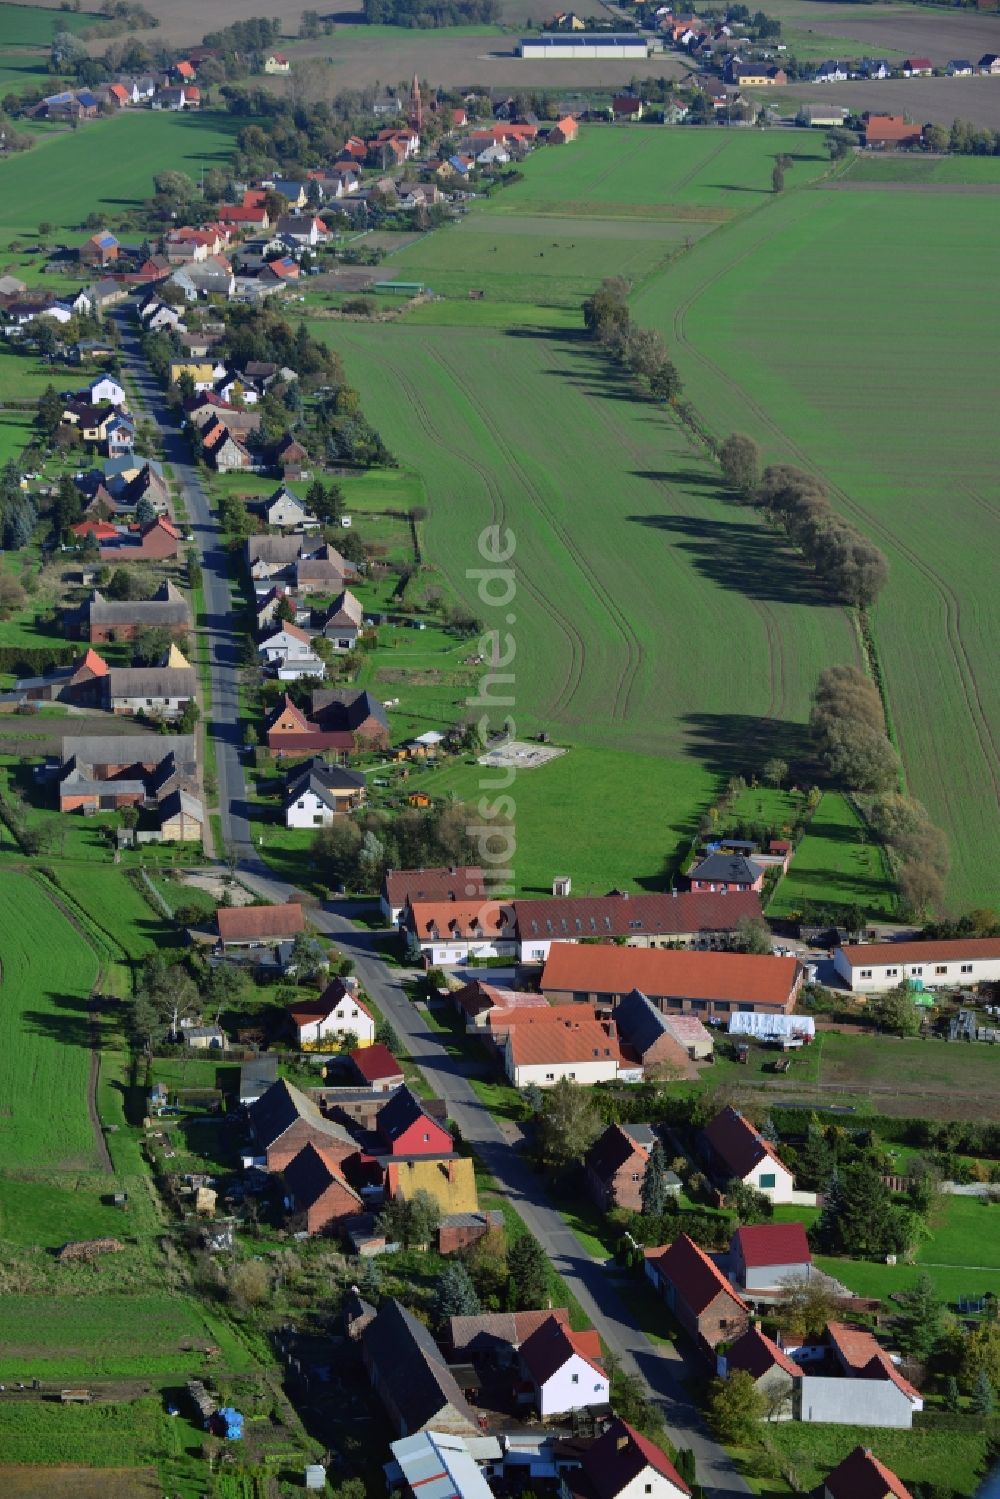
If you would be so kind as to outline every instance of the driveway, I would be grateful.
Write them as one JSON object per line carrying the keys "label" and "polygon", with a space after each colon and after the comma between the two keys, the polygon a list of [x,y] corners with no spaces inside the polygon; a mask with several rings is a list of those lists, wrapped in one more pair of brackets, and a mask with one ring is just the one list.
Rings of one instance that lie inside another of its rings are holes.
{"label": "driveway", "polygon": [[[403,990],[400,975],[377,954],[379,934],[356,927],[346,916],[329,907],[311,914],[315,925],[354,960],[359,981],[398,1034],[433,1090],[447,1102],[449,1114],[543,1248],[608,1346],[626,1370],[639,1375],[662,1410],[673,1443],[696,1453],[699,1481],[712,1499],[752,1493],[723,1449],[707,1434],[696,1406],[684,1389],[685,1363],[670,1345],[655,1346],[633,1325],[615,1287],[615,1273],[592,1259],[547,1198],[540,1180],[506,1142],[499,1126],[480,1102],[458,1060],[452,1059]],[[253,848],[246,813],[246,789],[240,754],[238,645],[229,628],[231,609],[229,573],[220,531],[182,435],[144,361],[134,327],[125,311],[116,318],[122,337],[123,361],[134,379],[149,415],[159,424],[176,485],[184,494],[203,568],[205,611],[210,647],[212,706],[206,729],[216,743],[219,803],[224,841],[237,858],[240,878],[264,897],[281,903],[296,895],[295,887],[271,874]]]}

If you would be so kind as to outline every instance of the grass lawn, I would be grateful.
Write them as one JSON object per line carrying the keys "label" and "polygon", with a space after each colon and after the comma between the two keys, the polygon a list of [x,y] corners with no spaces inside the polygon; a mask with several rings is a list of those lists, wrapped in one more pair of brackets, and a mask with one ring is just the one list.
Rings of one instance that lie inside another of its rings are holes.
{"label": "grass lawn", "polygon": [[826,906],[862,905],[871,918],[893,916],[896,909],[895,891],[887,875],[883,854],[879,846],[869,840],[860,819],[843,796],[828,792],[822,799],[796,852],[787,874],[778,886],[768,909],[769,916],[786,916],[801,912],[805,903]]}
{"label": "grass lawn", "polygon": [[[216,1367],[239,1373],[253,1366],[249,1355],[225,1322],[205,1312],[190,1297],[162,1292],[152,1292],[143,1295],[35,1296],[4,1297],[0,1302],[0,1379],[37,1377],[42,1380],[123,1377],[168,1377]],[[200,1350],[206,1345],[218,1347],[220,1354],[215,1360]]]}
{"label": "grass lawn", "polygon": [[[0,412],[0,466],[17,458],[23,449],[31,440],[34,431],[31,412],[4,410]],[[18,360],[20,366],[24,361]]]}
{"label": "grass lawn", "polygon": [[112,1192],[132,1185],[95,1173],[32,1173],[17,1177],[6,1175],[0,1176],[0,1241],[19,1246],[57,1249],[70,1241],[135,1234],[154,1225],[141,1191],[129,1191],[131,1206],[127,1216],[107,1200]]}
{"label": "grass lawn", "polygon": [[1000,162],[994,157],[982,156],[951,156],[923,159],[906,155],[867,156],[857,155],[846,175],[846,180],[879,183],[907,183],[918,185],[926,183],[1000,184]]}
{"label": "grass lawn", "polygon": [[3,42],[5,47],[50,47],[55,31],[62,30],[76,34],[85,33],[91,26],[105,18],[94,13],[67,11],[56,12],[36,6],[13,4],[4,4],[2,13],[3,25]]}
{"label": "grass lawn", "polygon": [[[940,1040],[898,1039],[873,1035],[826,1032],[822,1037],[820,1080],[868,1096],[871,1107],[880,1111],[889,1103],[899,1104],[890,1111],[935,1117],[994,1119],[1000,1107],[1000,1056],[992,1047],[951,1044]],[[940,1102],[951,1105],[943,1116],[933,1107]]]}
{"label": "grass lawn", "polygon": [[[887,552],[891,577],[872,616],[909,787],[949,835],[953,870],[947,894],[956,905],[991,904],[1000,894],[1000,876],[991,850],[1000,834],[1000,748],[994,727],[1000,717],[1000,682],[994,669],[1000,630],[981,556],[1000,509],[998,470],[976,436],[992,422],[989,383],[995,359],[994,329],[976,314],[992,288],[1000,197],[988,194],[933,195],[916,192],[802,191],[798,163],[780,200],[707,238],[637,294],[633,313],[668,337],[689,397],[716,436],[743,430],[760,440],[765,462],[788,462],[807,468],[828,482],[833,506]],[[952,272],[914,330],[905,329],[905,314],[946,259]],[[883,339],[885,320],[904,328],[899,338]],[[960,343],[952,335],[956,325],[968,329]],[[764,308],[769,334],[759,336]]]}
{"label": "grass lawn", "polygon": [[[40,220],[51,222],[58,239],[79,240],[85,236],[79,225],[91,212],[103,213],[113,225],[122,214],[152,194],[154,175],[167,169],[178,170],[196,177],[201,167],[225,164],[233,150],[235,135],[245,122],[219,112],[176,112],[130,111],[88,124],[79,129],[41,137],[31,150],[0,162],[3,196],[0,205],[0,243],[35,233]],[[28,270],[35,268],[31,259],[23,263]]]}
{"label": "grass lawn", "polygon": [[[699,814],[717,792],[716,778],[696,763],[592,748],[578,748],[541,767],[519,773],[504,794],[513,797],[516,846],[511,859],[516,894],[550,894],[554,875],[570,873],[575,894],[602,894],[612,887],[663,889],[668,882],[669,873],[696,828]],[[447,762],[436,768],[415,772],[405,784],[407,790],[424,789],[436,797],[454,796],[471,801],[496,796],[501,774],[479,764]]]}
{"label": "grass lawn", "polygon": [[988,1293],[1000,1296],[1000,1208],[975,1198],[941,1194],[935,1201],[929,1218],[930,1233],[917,1247],[914,1264],[890,1266],[884,1264],[824,1258],[821,1265],[859,1295],[886,1297],[915,1283],[922,1274],[928,1275],[942,1298],[955,1307],[961,1297],[974,1298]]}
{"label": "grass lawn", "polygon": [[765,1439],[794,1465],[803,1494],[817,1488],[829,1472],[859,1443],[872,1450],[905,1484],[928,1483],[940,1484],[948,1491],[973,1495],[988,1455],[989,1435],[970,1420],[967,1432],[937,1431],[931,1429],[895,1430],[788,1422],[768,1424]]}
{"label": "grass lawn", "polygon": [[95,953],[30,876],[3,871],[4,898],[0,903],[0,951],[3,961],[0,989],[0,1095],[5,1103],[0,1117],[0,1145],[5,1168],[58,1166],[67,1169],[87,1169],[95,1163],[94,1139],[85,1103],[89,1058],[88,999],[99,970]]}

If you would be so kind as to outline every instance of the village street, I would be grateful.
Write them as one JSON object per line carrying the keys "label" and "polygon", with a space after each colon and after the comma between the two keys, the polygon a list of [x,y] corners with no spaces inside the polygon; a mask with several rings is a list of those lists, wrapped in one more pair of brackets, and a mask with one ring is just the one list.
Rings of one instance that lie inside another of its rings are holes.
{"label": "village street", "polygon": [[[378,934],[358,927],[332,906],[309,913],[313,923],[355,961],[355,974],[379,1010],[392,1025],[434,1092],[446,1101],[451,1118],[542,1246],[608,1347],[628,1371],[640,1375],[662,1411],[673,1443],[695,1450],[699,1481],[712,1499],[751,1493],[724,1449],[707,1434],[697,1406],[685,1389],[685,1363],[670,1345],[655,1346],[632,1323],[616,1287],[618,1272],[593,1259],[548,1200],[542,1178],[532,1171],[479,1100],[459,1061],[450,1057],[442,1038],[432,1031],[403,988],[399,974],[377,954]],[[183,437],[142,357],[138,339],[126,313],[118,318],[124,362],[150,415],[159,425],[176,489],[183,493],[202,566],[207,631],[210,643],[211,710],[202,715],[216,745],[218,796],[224,844],[236,856],[238,877],[258,894],[280,903],[296,897],[295,887],[271,874],[254,849],[245,812],[246,788],[240,753],[238,644],[229,626],[232,615],[229,572],[219,527]]]}

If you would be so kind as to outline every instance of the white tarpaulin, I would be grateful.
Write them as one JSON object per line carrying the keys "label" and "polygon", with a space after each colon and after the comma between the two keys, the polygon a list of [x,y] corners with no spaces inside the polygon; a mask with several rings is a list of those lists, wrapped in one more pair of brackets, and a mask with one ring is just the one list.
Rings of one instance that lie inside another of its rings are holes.
{"label": "white tarpaulin", "polygon": [[729,1034],[751,1036],[762,1040],[771,1037],[786,1039],[802,1039],[815,1037],[815,1023],[813,1018],[808,1016],[771,1014],[751,1012],[739,1012],[731,1015],[729,1023]]}

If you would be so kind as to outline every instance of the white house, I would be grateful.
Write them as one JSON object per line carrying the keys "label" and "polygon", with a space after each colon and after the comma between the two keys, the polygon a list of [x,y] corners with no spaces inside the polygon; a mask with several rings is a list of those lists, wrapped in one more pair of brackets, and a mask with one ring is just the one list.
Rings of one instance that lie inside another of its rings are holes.
{"label": "white house", "polygon": [[[587,1490],[598,1499],[688,1499],[691,1491],[662,1450],[619,1417],[614,1417],[602,1436],[584,1448],[580,1461]],[[576,1490],[575,1473],[563,1475],[561,1486],[561,1499],[569,1499]]]}
{"label": "white house", "polygon": [[402,923],[431,965],[453,965],[471,958],[514,957],[516,953],[515,926],[511,907],[486,899],[469,900],[418,901],[408,904],[403,914]]}
{"label": "white house", "polygon": [[344,590],[334,599],[329,612],[323,622],[323,633],[336,651],[341,652],[352,650],[356,644],[362,626],[364,615],[363,607],[360,601],[350,590]]}
{"label": "white house", "polygon": [[283,485],[261,504],[261,514],[266,524],[282,528],[301,529],[315,529],[318,525],[317,518],[292,491]]}
{"label": "white house", "polygon": [[501,1034],[506,1075],[515,1087],[522,1088],[532,1084],[541,1087],[550,1087],[563,1078],[588,1086],[598,1082],[642,1080],[642,1064],[632,1066],[623,1060],[614,1023],[598,1021],[588,1007],[581,1005],[563,1005],[546,1010],[515,1010],[503,1031],[494,1024],[489,1028],[499,1038]]}
{"label": "white house", "polygon": [[360,1047],[370,1047],[375,1041],[375,1022],[370,1012],[350,987],[339,978],[334,980],[317,999],[298,1002],[290,1008],[289,1013],[300,1047],[314,1046],[326,1041],[342,1042],[345,1037],[353,1036]]}
{"label": "white house", "polygon": [[324,676],[325,665],[312,649],[312,637],[304,630],[285,621],[278,630],[258,645],[258,656],[265,666],[275,669],[280,680],[294,680],[303,676]]}
{"label": "white house", "polygon": [[105,374],[95,378],[80,392],[92,405],[109,404],[119,407],[127,407],[127,398],[125,390],[119,382],[111,376]]}
{"label": "white house", "polygon": [[345,815],[364,802],[366,795],[366,779],[363,773],[351,771],[339,766],[329,766],[318,760],[289,779],[285,800],[285,825],[290,828],[311,828],[331,825],[337,817]]}
{"label": "white house", "polygon": [[610,1398],[610,1381],[601,1364],[599,1335],[593,1330],[575,1332],[552,1315],[519,1346],[519,1359],[526,1383],[530,1385],[535,1406],[542,1419],[593,1406],[607,1406]]}
{"label": "white house", "polygon": [[888,943],[837,947],[834,959],[835,970],[853,992],[884,992],[910,980],[917,988],[964,987],[1000,980],[1000,938],[970,938],[939,941]]}
{"label": "white house", "polygon": [[705,1127],[702,1138],[713,1174],[722,1185],[736,1180],[766,1195],[775,1203],[815,1204],[815,1193],[796,1193],[793,1175],[780,1159],[776,1151],[745,1116],[731,1106],[726,1106]]}

